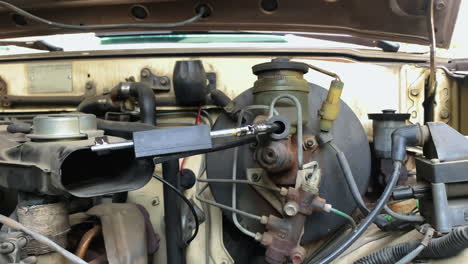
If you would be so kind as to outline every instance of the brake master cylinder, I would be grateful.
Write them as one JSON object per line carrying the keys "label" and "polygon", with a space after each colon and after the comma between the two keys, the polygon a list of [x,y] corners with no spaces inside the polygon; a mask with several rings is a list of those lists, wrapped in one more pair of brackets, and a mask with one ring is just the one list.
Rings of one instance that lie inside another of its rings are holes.
{"label": "brake master cylinder", "polygon": [[[258,76],[258,80],[254,84],[253,90],[254,98],[254,104],[259,105],[269,105],[275,97],[285,94],[292,95],[298,99],[302,107],[302,122],[305,124],[309,120],[308,115],[309,111],[308,102],[309,87],[307,81],[303,78],[304,74],[308,72],[308,65],[300,62],[295,62],[291,61],[287,58],[276,58],[269,62],[256,65],[252,68],[254,74]],[[276,109],[284,116],[291,120],[293,125],[298,124],[292,120],[296,120],[296,111],[293,102],[287,99],[282,99],[277,105]]]}

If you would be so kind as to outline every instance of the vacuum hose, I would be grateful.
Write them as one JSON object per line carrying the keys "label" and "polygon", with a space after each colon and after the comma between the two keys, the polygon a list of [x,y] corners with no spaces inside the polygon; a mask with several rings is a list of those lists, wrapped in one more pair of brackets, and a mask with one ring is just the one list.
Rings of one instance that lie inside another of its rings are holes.
{"label": "vacuum hose", "polygon": [[140,116],[141,122],[147,124],[156,125],[155,119],[156,113],[156,101],[153,90],[145,84],[137,82],[121,82],[115,87],[110,91],[110,96],[113,101],[117,101],[128,98],[130,96],[137,98],[140,108]]}
{"label": "vacuum hose", "polygon": [[[441,259],[455,256],[468,247],[468,227],[457,227],[450,233],[442,237],[433,239],[429,242],[428,246],[418,255],[416,259]],[[355,264],[392,264],[397,262],[419,246],[419,241],[411,241],[382,249],[356,261]]]}

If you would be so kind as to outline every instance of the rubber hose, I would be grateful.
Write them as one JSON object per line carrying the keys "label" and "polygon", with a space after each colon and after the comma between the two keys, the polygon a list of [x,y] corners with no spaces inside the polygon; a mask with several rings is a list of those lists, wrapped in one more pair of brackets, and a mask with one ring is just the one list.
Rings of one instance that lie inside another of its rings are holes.
{"label": "rubber hose", "polygon": [[[433,239],[429,243],[427,247],[418,255],[416,259],[441,259],[455,256],[468,247],[468,227],[460,227],[452,230],[452,232],[442,237]],[[404,257],[417,248],[419,244],[418,240],[400,244],[394,246],[382,249],[356,261],[355,264],[392,264],[397,262]]]}
{"label": "rubber hose", "polygon": [[225,93],[220,90],[216,90],[215,88],[210,94],[211,99],[212,99],[214,104],[221,107],[226,107],[232,101]]}
{"label": "rubber hose", "polygon": [[22,133],[26,134],[31,132],[32,130],[32,125],[28,123],[19,122],[17,123],[13,123],[7,126],[7,131],[10,133]]}
{"label": "rubber hose", "polygon": [[110,91],[109,95],[112,101],[117,101],[124,100],[131,96],[136,98],[140,107],[140,121],[147,124],[156,125],[156,99],[153,90],[145,84],[137,82],[124,82],[120,83]]}
{"label": "rubber hose", "polygon": [[107,112],[116,111],[120,111],[120,110],[119,106],[113,103],[109,96],[103,95],[99,95],[101,96],[97,96],[89,97],[83,100],[77,107],[77,111],[84,113],[93,114],[97,115],[98,116],[103,115]]}
{"label": "rubber hose", "polygon": [[103,130],[106,135],[120,137],[128,139],[132,139],[133,132],[143,131],[155,129],[153,125],[137,122],[110,121],[109,120],[97,119],[97,128]]}
{"label": "rubber hose", "polygon": [[153,90],[149,87],[141,83],[130,83],[130,95],[134,97],[138,98],[138,102],[140,107],[140,116],[141,122],[148,124],[156,125],[156,101],[155,96]]}

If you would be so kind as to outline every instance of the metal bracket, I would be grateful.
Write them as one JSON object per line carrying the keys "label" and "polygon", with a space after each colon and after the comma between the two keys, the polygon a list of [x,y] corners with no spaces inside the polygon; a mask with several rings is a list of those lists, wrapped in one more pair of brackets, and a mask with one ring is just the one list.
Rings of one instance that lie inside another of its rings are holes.
{"label": "metal bracket", "polygon": [[158,76],[152,72],[149,68],[143,68],[140,73],[140,80],[141,82],[146,84],[151,88],[152,88],[154,92],[169,92],[171,88],[171,81],[169,77],[167,76]]}
{"label": "metal bracket", "polygon": [[[265,200],[269,202],[276,211],[282,215],[284,214],[282,196],[276,193],[272,193],[272,192],[260,187],[252,186]],[[265,170],[261,168],[246,168],[246,176],[249,181],[261,184],[266,186],[277,187],[269,178]]]}

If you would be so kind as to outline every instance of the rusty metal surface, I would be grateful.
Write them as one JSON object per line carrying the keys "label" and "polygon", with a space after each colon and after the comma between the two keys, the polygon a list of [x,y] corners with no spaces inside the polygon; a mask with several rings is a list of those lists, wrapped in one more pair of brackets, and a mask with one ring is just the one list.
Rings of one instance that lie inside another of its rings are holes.
{"label": "rusty metal surface", "polygon": [[[319,32],[348,34],[365,37],[428,44],[427,38],[426,21],[424,16],[425,0],[403,0],[381,1],[368,0],[362,1],[287,1],[265,0],[260,1],[242,0],[238,1],[220,0],[218,1],[202,1],[210,7],[211,15],[198,22],[176,29],[186,31],[193,30],[197,31],[210,30],[244,30],[300,32]],[[134,23],[137,19],[130,10],[136,5],[131,1],[53,1],[49,0],[37,1],[16,0],[11,2],[27,9],[42,17],[64,23],[92,25],[93,24],[107,24]],[[184,0],[173,0],[164,2],[144,1],[140,4],[148,11],[147,17],[139,22],[152,23],[164,23],[184,20],[193,16],[197,7],[200,3]],[[54,29],[27,21],[26,24],[10,15],[3,15],[0,19],[0,37],[12,37],[70,32],[70,31]],[[437,6],[435,15],[436,19],[438,46],[445,47],[449,45],[458,11],[460,0],[451,0]],[[76,16],[76,7],[80,8],[80,15]],[[15,27],[15,22],[21,25]]]}
{"label": "rusty metal surface", "polygon": [[149,237],[154,236],[146,227],[145,222],[145,218],[138,205],[129,203],[121,204],[109,203],[111,204],[102,204],[94,207],[87,211],[87,214],[96,216],[100,218],[102,227],[107,257],[110,264],[148,264],[148,250],[147,243]]}

